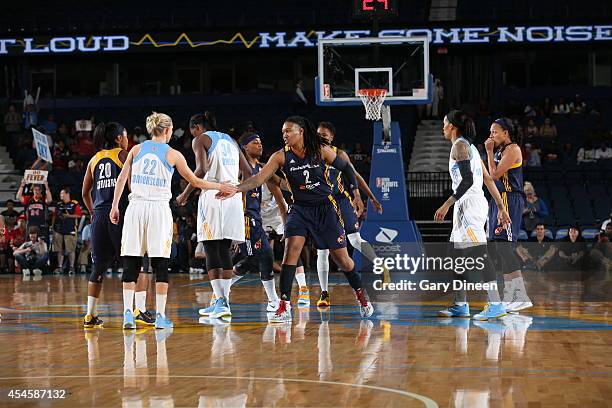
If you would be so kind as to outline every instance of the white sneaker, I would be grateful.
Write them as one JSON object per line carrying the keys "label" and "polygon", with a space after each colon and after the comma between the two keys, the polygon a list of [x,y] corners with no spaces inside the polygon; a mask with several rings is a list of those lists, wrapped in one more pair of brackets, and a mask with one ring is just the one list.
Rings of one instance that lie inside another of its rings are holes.
{"label": "white sneaker", "polygon": [[279,302],[279,306],[276,312],[268,317],[268,321],[271,323],[279,323],[290,322],[292,321],[291,308],[289,301],[282,300]]}
{"label": "white sneaker", "polygon": [[508,300],[503,302],[507,312],[518,312],[525,309],[532,307],[533,305],[529,297],[524,293],[518,289],[515,289],[511,296]]}
{"label": "white sneaker", "polygon": [[280,304],[280,300],[277,300],[273,301],[268,301],[266,309],[267,312],[276,312],[278,309]]}
{"label": "white sneaker", "polygon": [[22,272],[24,276],[30,276],[31,273],[29,269],[22,269]]}
{"label": "white sneaker", "polygon": [[40,269],[34,269],[33,271],[34,275],[42,275],[42,270]]}

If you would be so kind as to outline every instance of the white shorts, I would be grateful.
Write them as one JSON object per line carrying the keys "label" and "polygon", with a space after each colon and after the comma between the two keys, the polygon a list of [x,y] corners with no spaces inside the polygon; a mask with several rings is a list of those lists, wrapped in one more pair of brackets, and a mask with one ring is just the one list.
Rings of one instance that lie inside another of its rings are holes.
{"label": "white shorts", "polygon": [[125,213],[122,233],[121,250],[121,256],[143,256],[146,252],[150,258],[158,257],[163,258],[170,258],[173,235],[173,218],[168,201],[149,201],[131,200]]}
{"label": "white shorts", "polygon": [[197,238],[199,242],[204,241],[230,239],[237,243],[241,243],[245,241],[244,211],[243,207],[242,194],[237,194],[226,200],[220,200],[215,198],[217,190],[208,190],[201,193],[198,204],[197,231]]}
{"label": "white shorts", "polygon": [[485,197],[480,195],[469,195],[463,197],[460,201],[454,204],[453,215],[453,228],[449,242],[459,243],[476,244],[486,244],[487,240],[486,237],[485,226],[488,216],[488,203]]}
{"label": "white shorts", "polygon": [[266,233],[274,232],[279,235],[284,235],[284,225],[282,219],[279,215],[264,217],[262,214],[262,225]]}

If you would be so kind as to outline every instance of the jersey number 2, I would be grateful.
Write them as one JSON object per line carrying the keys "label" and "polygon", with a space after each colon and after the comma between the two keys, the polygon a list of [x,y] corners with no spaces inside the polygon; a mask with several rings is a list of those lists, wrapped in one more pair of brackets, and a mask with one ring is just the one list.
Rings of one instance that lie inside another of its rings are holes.
{"label": "jersey number 2", "polygon": [[157,160],[153,160],[145,159],[144,162],[144,166],[143,173],[146,175],[150,175],[152,176],[156,175],[155,170],[157,166]]}

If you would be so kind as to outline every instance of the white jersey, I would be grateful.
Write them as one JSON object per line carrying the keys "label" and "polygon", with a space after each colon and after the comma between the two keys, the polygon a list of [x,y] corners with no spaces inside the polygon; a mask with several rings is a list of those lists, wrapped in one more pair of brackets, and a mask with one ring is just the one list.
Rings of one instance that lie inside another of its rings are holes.
{"label": "white jersey", "polygon": [[[201,193],[198,204],[197,231],[198,241],[230,239],[237,243],[245,242],[244,208],[241,194],[237,194],[226,200],[215,199],[216,190],[207,190]],[[203,180],[215,182],[238,184],[240,152],[238,145],[229,135],[214,131],[205,132],[212,140],[211,146],[208,150],[208,170]]]}
{"label": "white jersey", "polygon": [[133,159],[131,170],[131,192],[129,196],[129,200],[156,201],[164,201],[168,202],[172,197],[171,184],[172,177],[174,170],[173,166],[168,163],[167,157],[170,147],[165,143],[156,142],[148,140],[140,145],[140,151]]}
{"label": "white jersey", "polygon": [[267,233],[273,230],[281,236],[284,232],[284,227],[277,202],[265,183],[262,186],[261,210],[260,211],[262,219],[262,226]]}
{"label": "white jersey", "polygon": [[212,140],[211,146],[208,150],[208,170],[204,178],[207,181],[223,183],[228,182],[234,184],[238,184],[238,179],[240,172],[239,165],[240,151],[236,142],[227,134],[215,131],[207,131],[206,133]]}
{"label": "white jersey", "polygon": [[[459,247],[486,244],[486,237],[485,226],[488,214],[488,203],[486,199],[482,188],[483,184],[483,174],[480,154],[475,147],[463,138],[458,138],[454,143],[466,143],[469,145],[471,154],[470,159],[470,165],[473,176],[473,183],[463,196],[454,204],[453,213],[453,229],[449,240]],[[453,193],[455,193],[462,179],[458,164],[451,156],[449,159],[449,172],[451,177]]]}
{"label": "white jersey", "polygon": [[[459,202],[467,197],[465,196],[474,195],[479,195],[484,197],[484,193],[482,188],[483,184],[483,174],[480,154],[475,146],[471,144],[465,139],[460,137],[461,138],[456,139],[452,146],[460,142],[468,144],[471,154],[470,161],[470,165],[473,176],[473,184],[460,199]],[[451,151],[451,155],[449,158],[449,171],[452,182],[452,189],[454,194],[462,180],[458,163],[452,157],[452,148]]]}

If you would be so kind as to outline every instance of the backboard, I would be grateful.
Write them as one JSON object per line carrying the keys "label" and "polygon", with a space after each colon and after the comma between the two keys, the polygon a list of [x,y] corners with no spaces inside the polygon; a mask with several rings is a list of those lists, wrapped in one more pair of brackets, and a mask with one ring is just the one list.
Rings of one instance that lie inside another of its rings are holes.
{"label": "backboard", "polygon": [[362,103],[357,92],[361,89],[387,89],[385,105],[430,104],[433,90],[429,70],[429,43],[427,37],[376,37],[377,38],[322,39],[318,40],[318,75],[315,86],[317,104],[323,106],[359,105]]}

